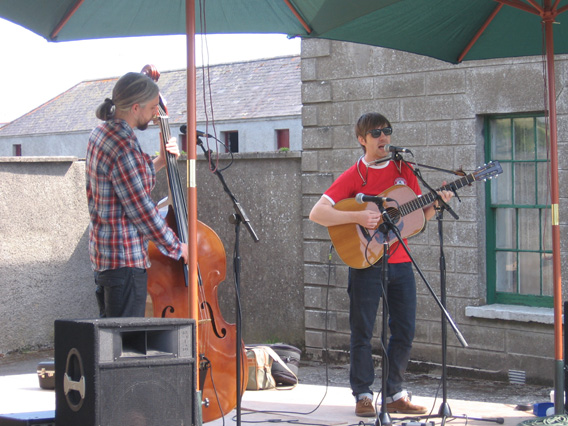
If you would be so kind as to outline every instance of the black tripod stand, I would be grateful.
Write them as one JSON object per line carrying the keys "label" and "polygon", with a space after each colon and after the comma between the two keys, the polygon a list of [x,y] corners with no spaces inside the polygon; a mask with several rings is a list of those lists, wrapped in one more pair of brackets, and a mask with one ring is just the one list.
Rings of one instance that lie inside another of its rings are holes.
{"label": "black tripod stand", "polygon": [[383,234],[383,246],[382,269],[381,273],[382,277],[382,333],[381,337],[382,355],[382,362],[381,360],[382,371],[381,410],[375,422],[375,426],[391,426],[391,419],[387,409],[387,387],[388,365],[387,344],[388,322],[388,302],[387,298],[388,290],[388,249],[389,233],[393,224],[383,203],[379,201],[376,204],[383,217],[383,223],[379,226],[378,231]]}
{"label": "black tripod stand", "polygon": [[387,299],[388,289],[388,281],[387,269],[388,261],[387,257],[389,241],[397,239],[408,255],[417,271],[442,311],[442,316],[447,319],[463,346],[467,348],[467,343],[463,337],[444,306],[436,295],[428,281],[414,259],[405,243],[398,227],[393,221],[388,213],[388,209],[396,210],[393,206],[385,207],[384,200],[378,199],[376,203],[382,216],[383,221],[377,229],[376,233],[381,233],[383,242],[382,278],[383,282],[383,306],[382,343],[383,347],[382,374],[382,396],[381,411],[375,423],[376,426],[382,426],[391,425],[390,415],[388,415],[386,397],[386,386],[388,371],[387,367],[388,359],[386,352],[387,320],[388,320],[388,303]]}
{"label": "black tripod stand", "polygon": [[[429,419],[433,418],[441,418],[441,425],[444,426],[447,419],[461,418],[481,421],[494,422],[500,424],[504,423],[504,418],[478,418],[462,415],[453,415],[449,404],[447,401],[447,324],[442,314],[441,322],[442,342],[441,346],[442,350],[442,372],[441,376],[442,386],[442,402],[439,408],[437,415],[432,415],[421,417]],[[438,232],[440,247],[440,256],[439,260],[440,274],[440,299],[443,306],[446,306],[446,268],[443,239],[443,213],[446,208],[442,203],[436,213],[436,217],[438,224]]]}
{"label": "black tripod stand", "polygon": [[[240,246],[240,224],[244,223],[255,243],[259,240],[244,210],[229,188],[220,170],[217,168],[214,172],[220,180],[224,190],[229,196],[236,212],[229,217],[229,222],[235,225],[235,246],[233,260],[233,268],[235,277],[236,323],[236,388],[235,386],[237,399],[236,404],[236,421],[237,425],[241,425],[241,403],[242,399],[241,390],[241,385],[242,381],[241,374],[241,364],[247,361],[241,359],[242,323],[240,297],[240,275],[241,269]],[[209,161],[211,157],[211,150],[205,149],[203,143],[199,137],[197,137],[197,143],[202,149]]]}
{"label": "black tripod stand", "polygon": [[[476,418],[468,416],[459,416],[453,415],[447,399],[447,324],[448,322],[457,330],[451,321],[445,310],[446,306],[446,266],[444,250],[443,231],[443,214],[446,209],[455,219],[459,219],[458,215],[454,212],[448,204],[426,183],[417,167],[413,169],[409,165],[399,154],[396,154],[398,159],[411,169],[424,186],[433,193],[440,206],[436,208],[436,217],[438,224],[438,233],[440,249],[439,265],[440,275],[440,301],[437,303],[441,304],[442,311],[441,322],[442,342],[441,346],[442,350],[442,372],[441,376],[442,384],[442,402],[439,408],[437,415],[431,415],[419,417],[429,419],[434,417],[441,418],[441,426],[445,425],[446,419],[451,418],[464,418],[474,420],[493,422],[500,424],[504,423],[504,418]],[[457,197],[456,189],[452,184],[448,186],[454,193]],[[465,341],[462,341],[459,334],[456,335],[464,347],[466,347]],[[442,169],[435,168],[437,171]]]}

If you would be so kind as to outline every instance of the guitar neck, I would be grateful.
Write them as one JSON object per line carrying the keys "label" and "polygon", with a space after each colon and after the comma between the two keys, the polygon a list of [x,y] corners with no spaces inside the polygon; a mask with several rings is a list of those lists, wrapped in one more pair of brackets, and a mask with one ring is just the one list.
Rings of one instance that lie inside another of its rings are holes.
{"label": "guitar neck", "polygon": [[[399,206],[399,210],[402,216],[409,214],[419,209],[427,206],[431,204],[436,200],[437,194],[430,192],[425,194],[403,204]],[[473,173],[465,176],[449,184],[444,185],[436,190],[436,193],[440,191],[451,191],[459,189],[465,186],[470,184],[475,181],[475,177]]]}

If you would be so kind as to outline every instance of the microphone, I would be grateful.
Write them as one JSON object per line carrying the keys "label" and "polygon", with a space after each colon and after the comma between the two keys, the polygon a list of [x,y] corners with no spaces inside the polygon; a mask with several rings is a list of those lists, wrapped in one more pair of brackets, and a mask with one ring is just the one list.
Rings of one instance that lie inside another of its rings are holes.
{"label": "microphone", "polygon": [[[213,138],[213,136],[199,130],[196,130],[197,137],[202,137],[204,136],[209,138]],[[183,124],[185,125],[180,126],[180,131],[182,134],[186,134],[187,132],[187,125]]]}
{"label": "microphone", "polygon": [[412,154],[411,150],[410,150],[407,148],[393,146],[389,144],[386,144],[383,149],[388,152],[399,153],[399,152],[403,153],[407,153]]}
{"label": "microphone", "polygon": [[358,193],[355,198],[356,202],[360,204],[364,203],[365,202],[372,202],[381,204],[384,202],[397,202],[394,199],[386,197],[374,196],[366,195],[362,193]]}
{"label": "microphone", "polygon": [[213,136],[207,133],[200,131],[201,130],[196,130],[197,137],[202,137],[204,136],[210,138],[214,138]]}

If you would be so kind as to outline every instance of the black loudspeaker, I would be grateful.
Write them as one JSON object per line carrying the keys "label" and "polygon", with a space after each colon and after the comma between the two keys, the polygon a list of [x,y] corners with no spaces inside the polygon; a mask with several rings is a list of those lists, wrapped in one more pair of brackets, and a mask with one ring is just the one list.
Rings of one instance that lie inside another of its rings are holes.
{"label": "black loudspeaker", "polygon": [[150,318],[110,318],[86,320],[55,320],[55,366],[56,426],[188,426],[196,423],[196,412],[195,321],[187,319]]}

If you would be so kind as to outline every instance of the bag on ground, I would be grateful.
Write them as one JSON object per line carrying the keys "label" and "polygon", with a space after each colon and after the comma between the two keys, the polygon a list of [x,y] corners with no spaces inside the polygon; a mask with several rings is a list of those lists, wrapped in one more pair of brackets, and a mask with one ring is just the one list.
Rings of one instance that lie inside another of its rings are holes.
{"label": "bag on ground", "polygon": [[281,343],[268,345],[280,358],[282,362],[274,362],[272,366],[272,374],[276,382],[277,386],[293,386],[299,383],[297,376],[299,370],[301,351],[297,348],[293,346]]}
{"label": "bag on ground", "polygon": [[279,344],[261,345],[251,345],[246,347],[248,363],[248,372],[249,380],[247,386],[247,390],[259,390],[288,387],[286,388],[293,388],[298,382],[297,374],[299,367],[301,351],[293,346],[280,343]]}
{"label": "bag on ground", "polygon": [[277,386],[275,380],[271,373],[271,368],[273,363],[273,359],[265,349],[261,346],[255,347],[246,347],[246,351],[248,368],[248,381],[246,389],[249,390],[258,390],[273,389]]}

